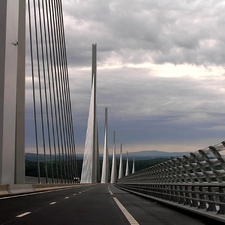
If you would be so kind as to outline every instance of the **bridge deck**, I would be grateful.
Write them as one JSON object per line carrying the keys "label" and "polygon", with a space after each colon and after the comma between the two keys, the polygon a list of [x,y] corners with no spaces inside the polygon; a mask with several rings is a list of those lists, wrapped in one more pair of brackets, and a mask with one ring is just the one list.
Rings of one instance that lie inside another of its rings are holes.
{"label": "bridge deck", "polygon": [[[53,225],[61,224],[82,224],[86,225],[93,224],[104,225],[125,224],[142,224],[173,225],[177,224],[188,225],[193,224],[197,225],[204,224],[209,224],[200,218],[194,216],[160,204],[132,194],[128,193],[117,188],[112,185],[96,184],[98,185],[80,185],[70,188],[62,190],[53,190],[48,192],[36,193],[21,195],[5,197],[0,198],[0,224],[30,224],[34,225],[55,224]],[[127,215],[131,222],[129,222],[116,203],[115,198],[120,202],[131,215]]]}

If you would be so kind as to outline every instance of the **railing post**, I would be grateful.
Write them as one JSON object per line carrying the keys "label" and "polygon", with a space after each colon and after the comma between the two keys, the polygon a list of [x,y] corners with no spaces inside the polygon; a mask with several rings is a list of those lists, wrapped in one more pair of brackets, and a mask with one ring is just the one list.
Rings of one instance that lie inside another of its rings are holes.
{"label": "railing post", "polygon": [[208,205],[207,211],[216,211],[216,207],[215,203],[211,203],[215,201],[214,199],[213,192],[214,192],[212,187],[208,187],[208,192],[209,192],[208,196],[209,202],[208,201],[209,207]]}
{"label": "railing post", "polygon": [[205,196],[204,192],[203,187],[200,186],[199,189],[199,201],[200,203],[199,208],[202,209],[206,209]]}
{"label": "railing post", "polygon": [[173,185],[170,186],[171,190],[171,201],[175,202],[175,186]]}
{"label": "railing post", "polygon": [[225,214],[225,196],[224,188],[223,187],[219,187],[219,191],[220,195],[219,194],[219,199],[221,203],[224,203],[224,204],[219,205],[219,209],[218,214]]}
{"label": "railing post", "polygon": [[196,186],[192,186],[191,190],[192,188],[192,193],[191,191],[192,195],[191,193],[192,199],[191,202],[192,200],[191,206],[194,207],[198,207],[198,204],[196,190]]}
{"label": "railing post", "polygon": [[179,195],[178,186],[177,185],[173,186],[175,187],[175,202],[178,202],[179,204]]}
{"label": "railing post", "polygon": [[191,205],[190,194],[189,190],[189,186],[185,186],[185,200],[184,204],[187,205]]}
{"label": "railing post", "polygon": [[180,204],[184,204],[184,196],[183,187],[181,184],[179,187],[179,193],[180,197],[179,202]]}

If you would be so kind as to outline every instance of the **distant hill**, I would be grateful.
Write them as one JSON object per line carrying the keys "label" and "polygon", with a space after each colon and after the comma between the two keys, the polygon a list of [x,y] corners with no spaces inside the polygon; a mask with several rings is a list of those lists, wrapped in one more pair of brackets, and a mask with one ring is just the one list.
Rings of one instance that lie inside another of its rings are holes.
{"label": "distant hill", "polygon": [[[189,152],[167,152],[154,150],[150,150],[148,151],[132,152],[128,152],[128,155],[130,159],[135,158],[137,160],[146,160],[158,158],[174,158],[181,157],[181,156],[189,154]],[[84,158],[83,157],[83,154],[77,154],[77,158],[80,159]],[[123,155],[123,158],[126,158],[127,156],[127,154],[125,152]],[[117,154],[116,156],[118,159],[119,155],[119,154]],[[111,156],[113,155],[109,155],[109,158],[113,157]],[[100,155],[100,159],[102,157],[101,153]]]}
{"label": "distant hill", "polygon": [[[37,161],[37,157],[36,153],[25,153],[25,160],[33,162],[36,162]],[[44,161],[44,154],[39,154],[39,160],[40,162]],[[50,155],[48,154],[46,154],[46,160],[49,161],[50,161]],[[55,155],[53,155],[52,158],[53,162],[55,159]],[[57,154],[56,157],[57,161],[59,157],[58,156]]]}
{"label": "distant hill", "polygon": [[[149,151],[131,152],[128,153],[128,155],[130,160],[133,158],[135,158],[135,160],[146,160],[158,158],[175,158],[180,157],[184,155],[186,155],[190,152],[168,152],[153,150]],[[26,153],[25,155],[25,159],[29,161],[33,161],[33,162],[37,161],[37,157],[35,153]],[[83,154],[77,154],[76,156],[78,160],[84,159],[83,158]],[[39,154],[39,161],[44,161],[44,156],[43,154]],[[50,160],[50,155],[46,155],[46,158],[49,162]],[[125,159],[127,154],[125,152],[123,155],[124,160]],[[100,158],[102,158],[102,154],[100,154]],[[119,154],[117,154],[117,158],[119,158]],[[112,156],[113,155],[109,155],[110,159]],[[58,159],[58,156],[57,157]]]}
{"label": "distant hill", "polygon": [[[186,155],[190,152],[168,152],[153,150],[149,151],[145,151],[135,152],[129,152],[128,154],[129,158],[135,158],[137,160],[145,160],[157,158],[175,158],[180,157],[184,155]],[[126,157],[126,154],[123,154],[124,157]]]}
{"label": "distant hill", "polygon": [[[135,169],[136,171],[144,169],[166,161],[172,158],[180,157],[184,155],[188,154],[188,152],[167,152],[152,150],[154,151],[129,152],[129,166],[130,170],[131,170],[133,162],[133,157],[135,157]],[[38,169],[37,168],[37,157],[35,153],[27,153],[25,154],[26,164],[26,176],[38,176],[37,173]],[[80,178],[81,174],[83,158],[83,154],[77,154],[77,163],[78,175]],[[39,154],[39,159],[41,171],[41,176],[45,177],[44,164],[44,156],[43,154]],[[123,154],[123,164],[124,170],[125,172],[126,160],[126,154]],[[119,160],[119,154],[117,154],[117,170],[119,170]],[[102,155],[100,155],[100,170],[101,172],[102,162]],[[108,156],[110,157],[109,165],[111,168],[112,159],[111,161],[112,155]],[[47,162],[48,161],[50,161],[50,155],[46,155]],[[50,162],[48,165],[48,170],[50,171],[51,170],[50,166]],[[55,157],[53,157],[53,164],[55,160]],[[57,158],[58,160],[58,156],[56,156]]]}

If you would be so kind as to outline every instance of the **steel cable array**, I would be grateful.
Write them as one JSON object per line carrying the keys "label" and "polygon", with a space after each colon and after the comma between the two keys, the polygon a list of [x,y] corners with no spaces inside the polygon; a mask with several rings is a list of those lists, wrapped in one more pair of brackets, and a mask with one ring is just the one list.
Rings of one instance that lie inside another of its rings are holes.
{"label": "steel cable array", "polygon": [[[40,178],[44,174],[47,183],[63,183],[70,183],[74,182],[74,177],[77,177],[77,170],[75,145],[72,114],[69,82],[66,51],[64,25],[63,19],[62,4],[62,0],[28,0],[27,9],[28,7],[28,23],[30,46],[31,70],[33,93],[34,119],[37,158],[38,182],[42,182]],[[41,162],[40,157],[41,152],[44,156],[44,163]]]}

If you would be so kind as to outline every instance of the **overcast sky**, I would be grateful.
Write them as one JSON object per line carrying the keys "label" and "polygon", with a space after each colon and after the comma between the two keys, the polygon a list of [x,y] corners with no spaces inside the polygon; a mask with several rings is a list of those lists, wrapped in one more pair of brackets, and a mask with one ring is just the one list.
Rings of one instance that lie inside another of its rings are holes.
{"label": "overcast sky", "polygon": [[64,18],[69,72],[76,145],[77,153],[83,153],[85,140],[91,89],[91,47],[93,43],[97,43],[97,92],[100,153],[102,152],[103,144],[104,116],[104,108],[108,106],[109,128],[109,151],[112,153],[113,131],[116,131],[117,152],[119,152],[119,144],[123,143],[123,151],[159,150],[164,151],[194,151],[223,141],[225,136],[225,49],[225,13],[225,1],[205,0],[109,0],[63,0]]}

